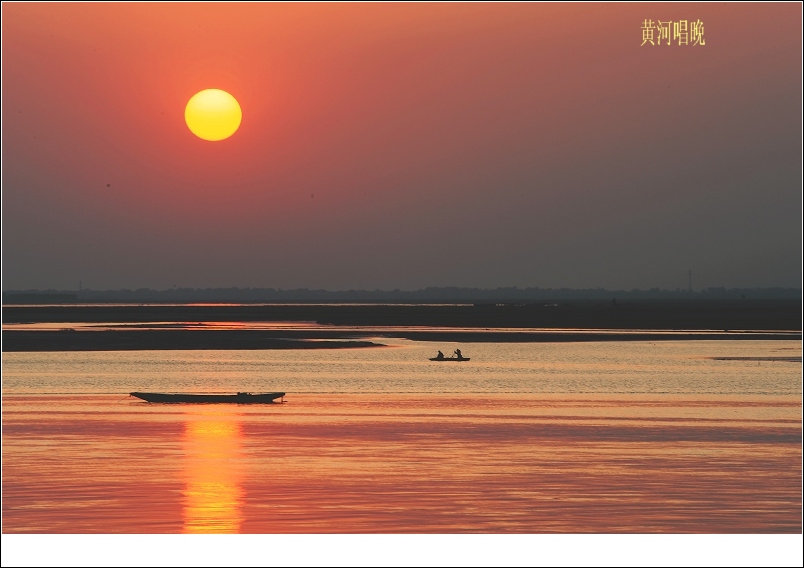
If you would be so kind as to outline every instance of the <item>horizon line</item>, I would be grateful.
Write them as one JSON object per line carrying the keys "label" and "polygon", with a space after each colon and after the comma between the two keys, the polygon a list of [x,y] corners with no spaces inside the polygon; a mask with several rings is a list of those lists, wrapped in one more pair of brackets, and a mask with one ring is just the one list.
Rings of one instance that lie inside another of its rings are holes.
{"label": "horizon line", "polygon": [[571,287],[545,287],[531,286],[527,287],[511,286],[485,287],[459,286],[430,286],[414,289],[376,289],[361,288],[335,289],[301,287],[291,288],[223,286],[211,287],[172,287],[168,288],[151,288],[147,287],[131,288],[116,288],[96,289],[84,287],[77,289],[49,288],[25,288],[3,289],[2,294],[28,294],[49,293],[72,294],[97,293],[159,293],[233,291],[265,293],[306,293],[351,294],[357,293],[370,294],[416,294],[432,292],[494,293],[505,292],[516,292],[520,293],[537,292],[581,292],[604,293],[651,293],[696,294],[704,292],[723,292],[796,291],[800,293],[804,291],[803,287],[779,286],[728,287],[724,286],[710,286],[705,288],[695,289],[676,287],[675,289],[654,287],[646,288],[617,289],[600,287],[575,288]]}

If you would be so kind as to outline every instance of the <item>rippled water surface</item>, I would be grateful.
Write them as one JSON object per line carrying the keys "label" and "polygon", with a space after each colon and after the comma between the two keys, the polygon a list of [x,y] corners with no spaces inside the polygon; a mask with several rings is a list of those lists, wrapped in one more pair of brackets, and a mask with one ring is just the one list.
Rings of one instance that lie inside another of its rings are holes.
{"label": "rippled water surface", "polygon": [[[749,394],[795,395],[801,393],[801,364],[784,361],[741,360],[715,360],[725,357],[801,358],[801,341],[666,341],[658,342],[516,343],[439,344],[382,338],[387,348],[212,351],[51,352],[3,353],[3,394],[110,394],[137,391],[284,391],[290,393],[602,393]],[[429,362],[439,348],[448,356],[459,347],[470,362]]]}
{"label": "rippled water surface", "polygon": [[[302,533],[445,532],[608,533],[680,532],[684,533],[801,532],[802,498],[802,373],[800,341],[699,341],[488,344],[440,344],[395,340],[386,348],[321,350],[3,353],[3,533],[164,533],[191,532]],[[286,391],[285,405],[152,405],[127,396],[134,391]],[[438,348],[447,354],[459,347],[471,362],[428,362]]]}

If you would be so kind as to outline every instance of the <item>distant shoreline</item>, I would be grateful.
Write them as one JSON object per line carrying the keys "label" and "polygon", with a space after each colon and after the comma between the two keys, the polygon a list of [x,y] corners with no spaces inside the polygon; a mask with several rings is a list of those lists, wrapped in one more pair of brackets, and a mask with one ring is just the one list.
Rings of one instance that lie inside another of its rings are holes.
{"label": "distant shoreline", "polygon": [[[27,351],[178,350],[191,349],[321,349],[381,346],[382,337],[437,342],[561,342],[702,340],[801,340],[801,300],[741,300],[680,302],[652,301],[621,303],[587,301],[566,303],[532,304],[419,305],[415,304],[371,305],[320,304],[316,305],[166,305],[4,306],[2,312],[3,325],[47,323],[66,328],[73,324],[108,323],[119,327],[113,331],[71,331],[3,330],[2,352]],[[304,322],[313,324],[309,328],[239,329],[182,329],[186,324],[201,323],[205,326],[217,322]],[[176,323],[178,329],[125,329],[121,324],[154,323],[161,325]]]}
{"label": "distant shoreline", "polygon": [[246,350],[291,349],[331,349],[381,347],[386,345],[377,341],[377,337],[448,343],[532,343],[640,341],[741,340],[801,340],[801,333],[741,333],[679,332],[626,333],[610,332],[547,332],[443,331],[379,331],[335,330],[327,332],[293,332],[253,330],[127,330],[119,331],[3,331],[2,352],[174,350]]}
{"label": "distant shoreline", "polygon": [[100,351],[167,350],[224,350],[293,349],[326,349],[379,347],[383,344],[365,340],[301,338],[288,338],[269,336],[259,331],[225,331],[150,330],[146,331],[86,331],[82,332],[38,331],[3,331],[2,352]]}

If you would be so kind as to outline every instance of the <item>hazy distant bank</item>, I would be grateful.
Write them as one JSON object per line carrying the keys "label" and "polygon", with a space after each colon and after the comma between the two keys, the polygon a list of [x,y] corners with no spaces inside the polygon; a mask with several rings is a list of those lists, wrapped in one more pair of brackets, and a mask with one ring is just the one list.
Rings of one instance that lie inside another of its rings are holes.
{"label": "hazy distant bank", "polygon": [[358,304],[183,305],[4,305],[2,312],[3,324],[38,322],[313,322],[320,324],[338,326],[415,326],[463,328],[621,329],[650,330],[802,330],[802,303],[800,298],[793,300],[701,300],[579,301],[553,302],[442,305],[396,304],[363,305]]}
{"label": "hazy distant bank", "polygon": [[430,287],[417,290],[347,290],[248,288],[173,288],[165,290],[142,289],[96,290],[89,289],[73,290],[3,290],[3,304],[119,303],[307,303],[330,303],[337,302],[360,303],[503,303],[604,300],[609,301],[665,300],[786,299],[802,300],[801,288],[734,288],[712,287],[696,291],[685,289],[609,290],[601,288],[589,289],[519,287],[502,287],[491,289],[456,287]]}

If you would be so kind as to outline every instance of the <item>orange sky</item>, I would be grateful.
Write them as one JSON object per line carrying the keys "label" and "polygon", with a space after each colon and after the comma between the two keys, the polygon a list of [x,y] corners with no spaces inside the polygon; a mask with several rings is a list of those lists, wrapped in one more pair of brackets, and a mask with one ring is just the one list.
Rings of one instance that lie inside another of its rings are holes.
{"label": "orange sky", "polygon": [[[801,286],[801,4],[349,4],[3,4],[3,287],[13,288],[95,288],[207,286],[413,289],[428,286],[508,286],[640,288],[685,288],[690,268],[699,286]],[[193,94],[208,87],[232,92],[244,110],[241,128],[232,138],[214,144],[194,137],[184,123],[184,105]],[[704,21],[706,46],[640,46],[644,19]]]}

